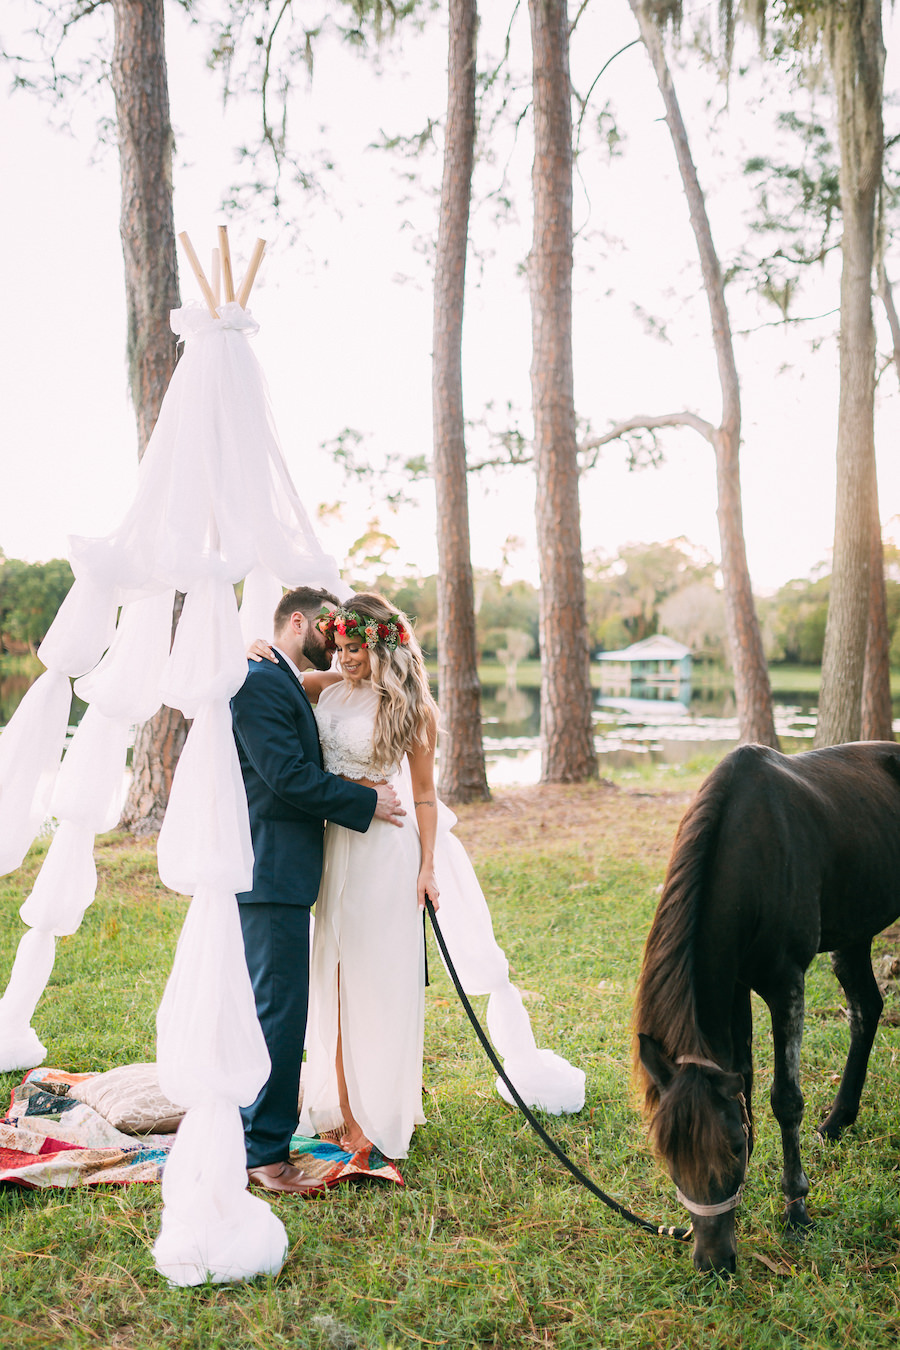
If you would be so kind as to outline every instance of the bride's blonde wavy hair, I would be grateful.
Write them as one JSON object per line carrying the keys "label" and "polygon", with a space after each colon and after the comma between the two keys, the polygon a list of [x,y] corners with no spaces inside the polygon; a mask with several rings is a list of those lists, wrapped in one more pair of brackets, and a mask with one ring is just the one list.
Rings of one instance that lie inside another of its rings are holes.
{"label": "bride's blonde wavy hair", "polygon": [[370,659],[372,685],[379,697],[374,728],[373,747],[375,763],[384,769],[394,766],[402,755],[419,746],[428,747],[434,744],[438,725],[438,707],[431,693],[423,655],[409,620],[377,592],[355,593],[346,606],[360,616],[381,624],[399,621],[408,634],[408,642],[391,647],[379,640],[367,640],[366,649]]}

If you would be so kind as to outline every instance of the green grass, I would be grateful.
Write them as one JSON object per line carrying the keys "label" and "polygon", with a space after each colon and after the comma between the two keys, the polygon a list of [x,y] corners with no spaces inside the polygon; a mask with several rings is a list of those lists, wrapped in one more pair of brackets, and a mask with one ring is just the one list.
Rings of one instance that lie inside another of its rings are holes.
{"label": "green grass", "polygon": [[13,655],[8,653],[0,653],[0,677],[23,674],[29,675],[35,678],[41,673],[44,668],[37,656],[30,653]]}
{"label": "green grass", "polygon": [[[323,1200],[276,1202],[290,1239],[290,1256],[280,1277],[237,1286],[170,1290],[154,1269],[151,1248],[160,1224],[158,1187],[36,1192],[0,1186],[0,1333],[6,1347],[284,1347],[555,1347],[857,1347],[885,1350],[900,1336],[900,1032],[891,1025],[879,1030],[859,1122],[838,1147],[820,1143],[811,1128],[833,1091],[848,1037],[839,991],[823,958],[810,971],[803,1077],[808,1107],[803,1143],[817,1227],[804,1242],[790,1242],[779,1227],[780,1142],[766,1103],[772,1055],[767,1020],[758,1008],[756,1101],[759,1136],[739,1217],[739,1274],[728,1285],[694,1274],[687,1246],[636,1233],[572,1181],[494,1091],[492,1074],[435,955],[427,1001],[425,1081],[427,1126],[418,1131],[403,1169],[407,1188],[340,1188]],[[700,765],[687,774],[576,799],[592,815],[580,842],[567,830],[482,831],[473,850],[501,942],[528,1003],[538,1042],[567,1056],[587,1071],[587,1104],[580,1116],[547,1122],[557,1140],[611,1193],[654,1221],[684,1222],[667,1179],[649,1154],[629,1090],[629,1016],[641,945],[655,907],[668,841]],[[99,894],[77,935],[59,941],[55,971],[34,1020],[54,1066],[95,1070],[154,1056],[154,1017],[186,905],[159,885],[151,849],[110,836],[98,848]],[[16,911],[40,862],[38,847],[19,874],[0,883],[0,958],[6,971],[22,929]],[[462,836],[491,810],[502,814],[502,803],[461,812]],[[19,1075],[7,1075],[0,1089],[8,1093]]]}

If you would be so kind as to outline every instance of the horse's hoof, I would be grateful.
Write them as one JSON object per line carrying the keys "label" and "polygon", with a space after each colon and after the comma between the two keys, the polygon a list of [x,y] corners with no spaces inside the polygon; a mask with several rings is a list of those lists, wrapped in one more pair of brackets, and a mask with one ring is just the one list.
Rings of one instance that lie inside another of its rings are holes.
{"label": "horse's hoof", "polygon": [[816,1127],[817,1133],[824,1139],[830,1142],[835,1142],[839,1140],[845,1128],[854,1122],[843,1117],[835,1117],[832,1113]]}
{"label": "horse's hoof", "polygon": [[801,1236],[814,1224],[808,1213],[805,1198],[801,1197],[787,1203],[784,1213],[784,1222],[789,1231],[795,1236]]}

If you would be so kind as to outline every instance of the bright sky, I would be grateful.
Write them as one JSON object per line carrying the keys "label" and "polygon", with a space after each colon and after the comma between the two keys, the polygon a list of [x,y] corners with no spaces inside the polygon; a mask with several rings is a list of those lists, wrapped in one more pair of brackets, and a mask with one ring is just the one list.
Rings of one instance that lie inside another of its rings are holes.
{"label": "bright sky", "polygon": [[[367,148],[379,134],[417,131],[445,111],[446,38],[440,24],[382,59],[383,74],[326,39],[319,47],[314,83],[297,95],[291,114],[297,143],[332,154],[339,169],[322,201],[290,200],[299,239],[248,214],[229,222],[233,251],[245,260],[259,232],[272,242],[250,306],[262,329],[254,343],[268,378],[285,455],[308,510],[343,499],[343,510],[322,520],[321,538],[340,561],[374,515],[399,544],[398,563],[435,570],[434,499],[428,484],[418,490],[418,505],[393,516],[360,488],[348,488],[320,445],[348,425],[366,434],[372,455],[431,453],[431,295],[427,248],[437,229],[437,198],[403,182],[404,162]],[[71,135],[54,128],[49,110],[29,95],[4,93],[5,135],[0,152],[7,207],[0,220],[7,318],[0,333],[1,454],[0,549],[30,560],[65,554],[66,534],[105,534],[119,521],[135,488],[135,425],[126,392],[122,263],[118,232],[118,163],[114,149],[94,156],[97,109],[79,108]],[[614,60],[595,90],[592,112],[610,99],[628,143],[611,165],[586,129],[576,193],[575,359],[577,412],[598,431],[631,414],[688,408],[716,421],[720,402],[694,244],[654,78],[644,50],[637,45]],[[743,477],[745,530],[753,584],[763,591],[809,571],[829,553],[833,529],[837,356],[833,319],[784,330],[759,327],[777,317],[731,289],[733,327],[760,330],[736,340],[744,407]],[[477,173],[464,353],[466,415],[503,426],[511,403],[524,431],[529,427],[530,313],[522,266],[529,247],[530,134],[526,117],[517,133],[495,136]],[[683,536],[719,557],[712,452],[694,432],[666,433],[664,468],[628,474],[622,449],[608,447],[601,465],[582,481],[582,532],[585,551]],[[231,147],[246,135],[250,111],[237,105],[223,118],[216,76],[205,69],[202,41],[175,4],[167,8],[172,113],[177,137],[175,215],[205,259],[214,243],[219,199],[236,174]],[[795,93],[734,78],[726,114],[723,89],[692,60],[675,74],[721,256],[730,257],[746,236],[749,199],[739,171],[745,157],[773,148],[772,114],[799,104]],[[537,580],[531,480],[527,470],[471,485],[473,560],[477,566],[497,567],[508,535],[523,540],[509,571]],[[636,35],[626,0],[595,0],[577,29],[572,47],[573,83],[585,92],[606,59]],[[877,394],[881,519],[900,514],[900,394],[889,370]],[[837,306],[837,274],[825,273],[796,312],[818,314]],[[480,55],[498,57],[506,29],[486,4]],[[524,3],[513,25],[513,64],[528,73],[528,23]],[[496,225],[491,205],[505,168],[517,208],[513,216]],[[9,48],[29,11],[29,0],[7,0],[2,37]],[[666,321],[670,343],[650,337],[635,307]],[[195,281],[181,258],[183,297],[196,297]],[[435,154],[422,167],[432,186],[440,177]]]}

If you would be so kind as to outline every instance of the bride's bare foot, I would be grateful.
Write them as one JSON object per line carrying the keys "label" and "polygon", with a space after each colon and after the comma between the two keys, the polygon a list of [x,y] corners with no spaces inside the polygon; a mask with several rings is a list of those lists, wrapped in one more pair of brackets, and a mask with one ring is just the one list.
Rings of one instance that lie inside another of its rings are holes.
{"label": "bride's bare foot", "polygon": [[353,1130],[348,1132],[341,1136],[340,1141],[340,1146],[342,1150],[348,1153],[356,1153],[371,1146],[371,1142],[364,1134],[358,1126]]}

